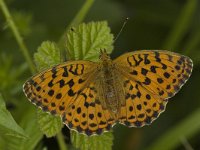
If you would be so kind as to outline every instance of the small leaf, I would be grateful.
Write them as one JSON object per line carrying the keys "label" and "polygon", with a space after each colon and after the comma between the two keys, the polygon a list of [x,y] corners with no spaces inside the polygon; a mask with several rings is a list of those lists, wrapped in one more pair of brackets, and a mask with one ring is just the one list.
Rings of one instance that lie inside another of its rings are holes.
{"label": "small leaf", "polygon": [[1,94],[0,95],[0,116],[1,114],[0,121],[0,133],[4,135],[7,135],[16,137],[21,138],[25,138],[26,140],[27,136],[23,129],[17,124],[8,110],[7,110]]}
{"label": "small leaf", "polygon": [[[56,44],[54,42],[46,41],[45,43],[44,41],[38,49],[38,52],[34,54],[34,60],[37,66],[38,70],[44,69],[54,65],[60,63],[60,51]],[[38,110],[37,120],[40,128],[43,133],[44,134],[48,137],[50,137],[54,136],[61,130],[62,126],[61,118],[57,116],[54,116],[50,114],[43,112],[40,110]]]}
{"label": "small leaf", "polygon": [[37,51],[39,51],[34,54],[34,60],[38,69],[39,70],[43,70],[41,69],[47,68],[56,64],[60,63],[60,51],[57,45],[56,44],[56,43],[48,41],[46,41],[42,43],[40,47],[39,47]]}
{"label": "small leaf", "polygon": [[103,22],[91,22],[87,24],[84,23],[79,25],[78,27],[74,27],[70,30],[67,32],[66,45],[68,55],[68,59],[73,60],[86,60],[95,61],[98,59],[100,50],[103,49],[101,50],[105,49],[110,54],[113,49],[113,36],[110,32],[110,29],[105,21],[101,21]]}
{"label": "small leaf", "polygon": [[51,137],[56,135],[59,131],[60,132],[61,129],[63,124],[62,123],[61,118],[58,116],[54,116],[42,111],[43,110],[38,109],[37,115],[38,119],[38,123],[41,130],[47,137]]}
{"label": "small leaf", "polygon": [[71,132],[71,141],[75,148],[80,148],[82,150],[94,150],[92,149],[99,150],[110,150],[112,149],[113,141],[113,136],[112,132],[107,132],[101,135],[102,136],[97,136],[99,135],[89,137],[85,135],[77,133],[78,132],[72,131]]}

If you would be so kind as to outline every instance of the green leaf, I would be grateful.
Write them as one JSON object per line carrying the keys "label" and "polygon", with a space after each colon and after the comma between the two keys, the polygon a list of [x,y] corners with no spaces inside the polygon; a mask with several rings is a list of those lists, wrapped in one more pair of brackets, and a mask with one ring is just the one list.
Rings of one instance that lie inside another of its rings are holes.
{"label": "green leaf", "polygon": [[[20,126],[22,126],[27,134],[28,134],[29,138],[25,139],[21,139],[13,137],[9,137],[7,136],[3,138],[5,138],[6,148],[4,149],[11,150],[34,150],[34,149],[40,140],[42,139],[43,135],[41,131],[39,130],[38,125],[36,121],[36,117],[35,108],[32,106],[27,108],[26,107],[26,111],[21,119]],[[7,142],[8,141],[10,142]]]}
{"label": "green leaf", "polygon": [[110,28],[108,26],[106,21],[101,21],[103,22],[91,22],[87,24],[83,23],[76,27],[71,28],[67,33],[66,43],[66,47],[68,55],[67,58],[71,60],[86,60],[95,61],[98,59],[100,50],[102,49],[106,49],[106,51],[110,54],[113,49],[113,36],[110,32]]}
{"label": "green leaf", "polygon": [[56,43],[48,41],[46,41],[42,43],[40,47],[39,47],[37,51],[39,51],[34,54],[34,61],[36,65],[38,70],[43,70],[41,69],[47,68],[56,64],[60,63],[60,51],[57,45],[56,44]]}
{"label": "green leaf", "polygon": [[8,110],[7,110],[1,94],[0,95],[0,115],[1,113],[0,122],[0,133],[4,135],[8,135],[20,138],[27,138],[27,136],[23,129],[17,124]]}
{"label": "green leaf", "polygon": [[6,141],[4,140],[2,136],[0,136],[0,148],[1,150],[5,149],[6,145]]}
{"label": "green leaf", "polygon": [[107,132],[99,136],[98,135],[89,137],[85,135],[77,133],[78,132],[72,131],[71,132],[71,141],[75,148],[80,148],[82,150],[94,150],[92,149],[99,150],[111,150],[112,148],[113,135],[112,132]]}
{"label": "green leaf", "polygon": [[61,120],[60,116],[54,116],[42,111],[43,110],[39,110],[39,108],[37,114],[38,119],[38,123],[41,130],[47,137],[51,137],[56,135],[59,131],[60,132],[61,129],[63,124]]}
{"label": "green leaf", "polygon": [[[54,42],[46,41],[45,43],[44,41],[38,49],[38,52],[34,54],[34,60],[37,66],[38,70],[44,69],[54,65],[60,63],[60,51],[58,47]],[[43,112],[40,110],[38,110],[38,115],[37,122],[38,120],[39,127],[43,133],[44,134],[48,137],[50,137],[54,136],[61,130],[62,126],[61,118],[57,116],[54,116],[50,114]]]}

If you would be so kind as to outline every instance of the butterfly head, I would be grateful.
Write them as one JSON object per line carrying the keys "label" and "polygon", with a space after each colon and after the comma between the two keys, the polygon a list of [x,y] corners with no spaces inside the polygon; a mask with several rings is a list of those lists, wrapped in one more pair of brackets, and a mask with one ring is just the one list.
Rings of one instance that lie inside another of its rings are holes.
{"label": "butterfly head", "polygon": [[110,60],[110,56],[109,55],[106,51],[106,49],[104,49],[102,50],[101,48],[100,53],[99,59],[103,61],[109,61]]}

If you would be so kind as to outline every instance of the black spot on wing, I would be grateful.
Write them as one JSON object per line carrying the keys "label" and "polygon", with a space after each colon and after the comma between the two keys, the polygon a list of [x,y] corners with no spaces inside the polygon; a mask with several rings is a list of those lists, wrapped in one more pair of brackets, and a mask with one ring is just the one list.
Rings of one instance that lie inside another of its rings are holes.
{"label": "black spot on wing", "polygon": [[54,94],[54,90],[50,89],[52,90],[49,90],[48,94],[49,96],[53,96]]}
{"label": "black spot on wing", "polygon": [[147,64],[145,65],[150,64],[150,62],[147,57],[148,57],[148,54],[144,54],[144,64]]}
{"label": "black spot on wing", "polygon": [[62,79],[59,81],[60,87],[61,88],[65,85],[65,81]]}
{"label": "black spot on wing", "polygon": [[140,60],[136,60],[135,56],[133,54],[133,58],[135,62],[136,67],[137,66],[141,65],[139,64],[144,60],[142,59],[140,54],[138,54],[138,59]]}
{"label": "black spot on wing", "polygon": [[63,66],[64,71],[62,75],[64,77],[68,77],[68,71],[66,65],[64,68]]}
{"label": "black spot on wing", "polygon": [[59,93],[56,95],[56,99],[61,99],[62,95],[63,94]]}
{"label": "black spot on wing", "polygon": [[48,84],[49,87],[52,87],[53,85],[53,78]]}
{"label": "black spot on wing", "polygon": [[134,75],[138,75],[138,72],[136,70],[132,70],[134,71],[130,72],[130,74]]}
{"label": "black spot on wing", "polygon": [[147,69],[143,68],[141,68],[141,72],[145,77],[147,75],[148,71]]}
{"label": "black spot on wing", "polygon": [[161,62],[160,56],[159,52],[155,52],[157,51],[153,52],[155,53],[155,57],[157,62]]}
{"label": "black spot on wing", "polygon": [[70,86],[68,87],[71,88],[74,86],[74,82],[73,79],[70,80],[66,83]]}
{"label": "black spot on wing", "polygon": [[170,76],[171,75],[167,72],[166,72],[163,74],[165,78],[169,78]]}
{"label": "black spot on wing", "polygon": [[76,93],[71,89],[68,91],[68,95],[71,97],[75,96]]}
{"label": "black spot on wing", "polygon": [[127,61],[130,66],[133,66],[130,60],[130,57],[127,57]]}
{"label": "black spot on wing", "polygon": [[151,81],[148,77],[146,77],[144,82],[143,83],[143,84],[148,85],[152,82]]}
{"label": "black spot on wing", "polygon": [[156,73],[156,68],[159,68],[156,66],[151,66],[150,68],[151,72]]}

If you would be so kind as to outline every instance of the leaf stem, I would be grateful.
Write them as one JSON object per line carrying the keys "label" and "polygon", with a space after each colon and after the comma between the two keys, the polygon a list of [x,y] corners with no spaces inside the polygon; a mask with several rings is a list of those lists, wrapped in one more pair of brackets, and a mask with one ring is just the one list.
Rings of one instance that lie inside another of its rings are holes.
{"label": "leaf stem", "polygon": [[72,26],[77,25],[82,22],[90,9],[94,1],[95,0],[86,0],[86,1],[80,10],[76,15],[74,19],[72,21],[68,27],[69,28]]}
{"label": "leaf stem", "polygon": [[30,56],[29,52],[24,42],[23,43],[23,39],[20,34],[18,30],[16,24],[15,26],[15,22],[14,22],[12,17],[6,5],[3,0],[0,0],[0,8],[1,8],[4,15],[8,24],[10,27],[14,35],[19,46],[21,51],[23,54],[29,66],[31,72],[33,73],[35,72],[35,68]]}
{"label": "leaf stem", "polygon": [[62,132],[59,132],[56,137],[60,148],[60,150],[67,150],[68,149],[66,144],[65,143],[64,138]]}
{"label": "leaf stem", "polygon": [[94,2],[94,0],[86,0],[82,7],[78,12],[74,18],[71,22],[67,27],[64,33],[60,39],[58,43],[58,44],[61,48],[62,50],[64,46],[64,44],[66,40],[65,37],[66,39],[66,34],[70,27],[77,25],[82,22],[87,14],[91,7]]}

